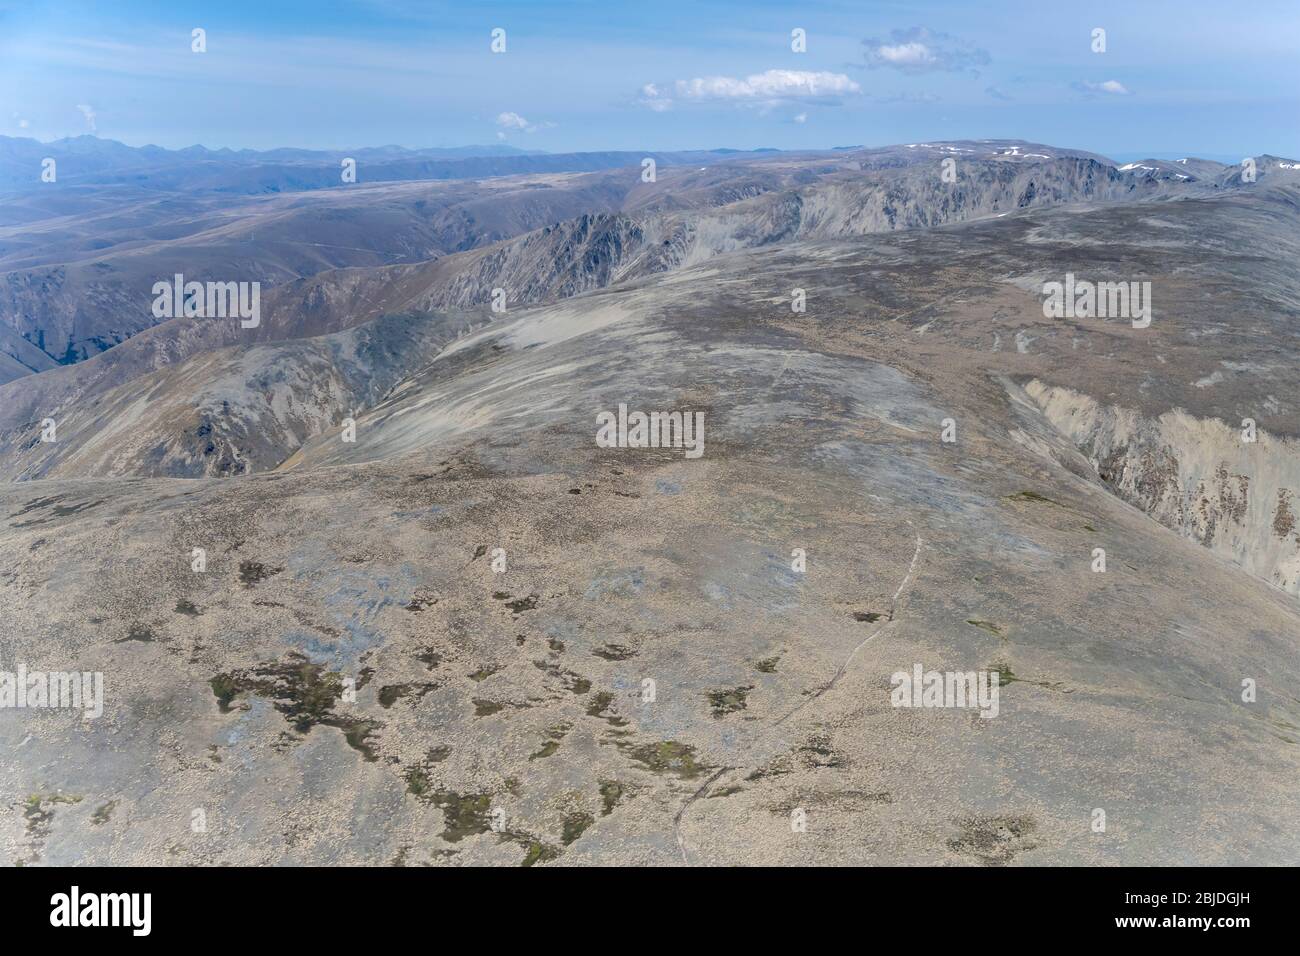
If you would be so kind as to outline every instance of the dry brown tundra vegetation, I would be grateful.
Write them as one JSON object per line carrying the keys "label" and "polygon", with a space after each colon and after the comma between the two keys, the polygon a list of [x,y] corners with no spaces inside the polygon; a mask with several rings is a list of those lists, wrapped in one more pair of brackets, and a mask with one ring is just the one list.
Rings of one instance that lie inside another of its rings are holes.
{"label": "dry brown tundra vegetation", "polygon": [[[160,184],[113,190],[94,182],[8,204],[0,237],[0,665],[104,675],[102,715],[56,708],[0,709],[0,855],[11,864],[1271,864],[1295,861],[1300,810],[1300,568],[1297,326],[1300,168],[1260,156],[1255,176],[1212,162],[1118,164],[1090,153],[1010,141],[963,141],[820,153],[664,155],[654,183],[626,156],[489,178],[379,181],[240,196],[203,191],[170,167]],[[148,287],[174,276],[262,282],[261,319],[153,316]],[[703,414],[703,454],[597,443],[597,415],[627,408]],[[1067,279],[1148,284],[1149,321],[1045,314],[1044,286]],[[974,707],[896,707],[896,673],[995,671],[997,719]]]}

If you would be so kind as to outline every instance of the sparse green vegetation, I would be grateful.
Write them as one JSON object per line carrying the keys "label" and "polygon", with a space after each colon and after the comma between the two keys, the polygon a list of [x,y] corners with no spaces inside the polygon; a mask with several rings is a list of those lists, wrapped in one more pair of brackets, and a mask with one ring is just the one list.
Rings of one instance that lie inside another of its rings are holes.
{"label": "sparse green vegetation", "polygon": [[601,780],[598,785],[602,800],[602,815],[609,815],[620,802],[627,791],[626,787],[620,782],[612,780]]}
{"label": "sparse green vegetation", "polygon": [[231,704],[240,691],[239,683],[229,674],[219,674],[211,679],[209,683],[218,702],[219,710],[223,713],[229,713]]}
{"label": "sparse green vegetation", "polygon": [[467,837],[490,831],[490,817],[492,798],[491,793],[461,794],[450,791],[439,791],[429,796],[429,801],[444,812],[444,829],[441,835],[443,839],[449,842],[457,842]]}
{"label": "sparse green vegetation", "polygon": [[409,767],[404,774],[407,784],[407,791],[418,798],[424,799],[430,792],[431,781],[428,771],[421,767]]}
{"label": "sparse green vegetation", "polygon": [[389,709],[396,701],[405,697],[412,696],[418,699],[440,686],[436,683],[403,683],[405,684],[387,685],[380,688],[377,697],[378,701],[384,709]]}
{"label": "sparse green vegetation", "polygon": [[574,842],[596,821],[590,813],[579,811],[565,815],[563,822],[561,842],[567,846]]}
{"label": "sparse green vegetation", "polygon": [[245,588],[251,588],[258,583],[272,576],[282,572],[284,568],[276,567],[270,567],[259,562],[244,559],[239,566],[239,575],[241,582]]}
{"label": "sparse green vegetation", "polygon": [[753,684],[730,689],[711,691],[706,694],[711,706],[712,714],[715,719],[720,719],[731,713],[746,709],[747,703],[747,696],[749,691],[753,690]]}
{"label": "sparse green vegetation", "polygon": [[383,724],[367,718],[337,715],[332,711],[335,703],[343,694],[342,674],[329,671],[297,654],[290,654],[285,661],[260,665],[249,672],[233,672],[215,675],[209,682],[222,713],[229,713],[234,698],[243,693],[254,693],[271,701],[274,708],[288,719],[297,733],[305,735],[317,724],[341,729],[348,744],[371,762],[379,758],[367,738]]}
{"label": "sparse green vegetation", "polygon": [[530,761],[551,756],[558,750],[561,742],[570,730],[572,725],[568,723],[561,723],[551,727],[547,731],[541,748],[529,756]]}
{"label": "sparse green vegetation", "polygon": [[540,862],[545,862],[556,858],[560,855],[557,850],[542,843],[534,841],[527,844],[527,854],[521,864],[522,867],[530,867]]}
{"label": "sparse green vegetation", "polygon": [[602,691],[594,694],[589,702],[586,712],[589,716],[598,717],[617,727],[627,725],[627,720],[615,714],[606,713],[614,702],[614,696],[611,692]]}
{"label": "sparse green vegetation", "polygon": [[692,779],[711,768],[696,761],[695,750],[692,746],[673,741],[660,742],[628,747],[628,752],[631,757],[655,773],[672,773],[683,779]]}

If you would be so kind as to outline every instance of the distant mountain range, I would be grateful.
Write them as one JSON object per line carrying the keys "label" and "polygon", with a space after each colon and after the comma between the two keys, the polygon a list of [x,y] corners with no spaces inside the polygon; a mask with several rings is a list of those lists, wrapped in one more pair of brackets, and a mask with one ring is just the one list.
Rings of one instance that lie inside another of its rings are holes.
{"label": "distant mountain range", "polygon": [[[642,181],[642,153],[522,154],[440,159],[396,146],[357,151],[358,183],[341,184],[336,157],[316,151],[162,150],[83,137],[52,143],[0,138],[0,170],[26,169],[24,182],[0,202],[0,382],[92,358],[158,324],[148,307],[152,283],[180,272],[195,281],[259,281],[276,311],[257,339],[331,333],[389,312],[481,307],[492,287],[509,288],[512,303],[539,303],[696,263],[723,252],[806,238],[831,238],[942,225],[1040,205],[1194,196],[1240,185],[1242,169],[1205,160],[1149,160],[1120,164],[1094,153],[1011,140],[956,141],[798,154],[764,150],[650,154],[660,165],[655,182]],[[226,326],[207,323],[168,346],[135,343],[147,368],[226,342]],[[1259,156],[1258,176],[1294,178],[1300,164]],[[33,182],[42,151],[56,154],[57,182]],[[939,173],[949,159],[961,169],[958,182],[946,184]],[[108,365],[138,366],[121,353]]]}
{"label": "distant mountain range", "polygon": [[532,173],[586,171],[637,164],[646,156],[663,165],[716,162],[742,154],[732,149],[693,151],[616,151],[553,153],[526,151],[506,145],[411,149],[394,145],[329,151],[283,148],[265,151],[218,149],[194,146],[172,151],[156,146],[131,147],[113,140],[85,135],[44,143],[28,138],[0,137],[0,192],[21,192],[41,186],[42,160],[54,158],[58,183],[80,186],[128,185],[144,189],[259,194],[324,188],[341,185],[341,162],[349,157],[357,162],[357,183],[408,180],[448,180]]}

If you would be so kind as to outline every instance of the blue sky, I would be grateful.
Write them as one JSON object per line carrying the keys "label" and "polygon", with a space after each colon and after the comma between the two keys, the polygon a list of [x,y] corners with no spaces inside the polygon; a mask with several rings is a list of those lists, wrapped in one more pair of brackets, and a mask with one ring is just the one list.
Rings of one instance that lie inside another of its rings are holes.
{"label": "blue sky", "polygon": [[[47,139],[90,132],[134,145],[341,148],[395,143],[411,147],[498,143],[548,151],[733,147],[817,148],[968,138],[1012,137],[1094,150],[1119,159],[1190,154],[1232,160],[1262,153],[1300,156],[1300,2],[1073,2],[1001,0],[978,2],[711,2],[707,0],[440,3],[387,0],[190,3],[185,0],[45,3],[0,1],[0,134]],[[206,29],[207,53],[191,53],[191,30]],[[492,29],[506,30],[506,53],[490,52]],[[807,51],[790,50],[794,28],[806,30]],[[1106,52],[1093,53],[1092,30],[1106,30]]]}

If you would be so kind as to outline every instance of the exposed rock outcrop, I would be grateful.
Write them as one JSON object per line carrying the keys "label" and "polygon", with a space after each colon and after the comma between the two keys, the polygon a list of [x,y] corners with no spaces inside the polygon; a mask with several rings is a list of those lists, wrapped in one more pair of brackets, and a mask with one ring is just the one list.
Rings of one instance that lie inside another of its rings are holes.
{"label": "exposed rock outcrop", "polygon": [[1300,533],[1296,521],[1300,488],[1300,449],[1292,442],[1259,431],[1252,442],[1244,439],[1245,430],[1213,419],[1200,419],[1175,409],[1152,419],[1121,407],[1103,405],[1087,395],[1034,380],[1024,390],[1038,404],[1047,420],[1083,452],[1099,477],[1113,491],[1166,526],[1199,543],[1289,593],[1300,595]]}

